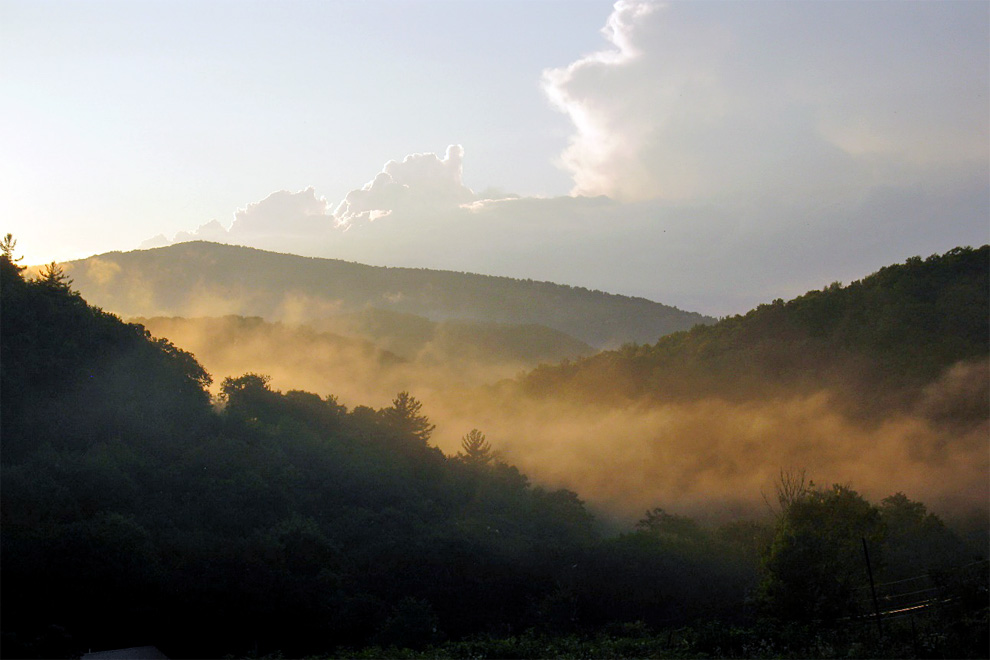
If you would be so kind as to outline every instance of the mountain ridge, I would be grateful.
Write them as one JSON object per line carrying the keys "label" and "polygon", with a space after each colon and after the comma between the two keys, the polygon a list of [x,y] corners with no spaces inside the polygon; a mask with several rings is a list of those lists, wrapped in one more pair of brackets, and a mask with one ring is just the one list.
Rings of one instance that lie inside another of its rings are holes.
{"label": "mountain ridge", "polygon": [[613,347],[629,342],[655,341],[660,336],[716,320],[707,316],[649,300],[547,282],[438,270],[371,266],[341,260],[284,254],[246,247],[195,241],[155,249],[105,253],[63,264],[76,286],[91,302],[125,316],[220,316],[230,314],[258,316],[275,321],[319,319],[341,312],[373,308],[416,314],[434,321],[455,319],[517,324],[537,324],[558,330],[596,347]]}
{"label": "mountain ridge", "polygon": [[[990,245],[977,248],[961,247],[925,258],[912,257],[843,286],[839,282],[786,301],[778,299],[717,323],[667,335],[653,344],[627,346],[563,365],[543,365],[523,379],[522,384],[531,394],[565,391],[578,396],[599,397],[606,382],[612,397],[688,398],[714,394],[736,398],[752,397],[757,392],[785,393],[799,388],[830,386],[862,397],[883,398],[880,393],[922,393],[925,386],[946,375],[954,365],[984,361],[967,379],[977,381],[986,370],[985,362],[990,350]],[[985,406],[980,406],[975,417],[985,418]]]}

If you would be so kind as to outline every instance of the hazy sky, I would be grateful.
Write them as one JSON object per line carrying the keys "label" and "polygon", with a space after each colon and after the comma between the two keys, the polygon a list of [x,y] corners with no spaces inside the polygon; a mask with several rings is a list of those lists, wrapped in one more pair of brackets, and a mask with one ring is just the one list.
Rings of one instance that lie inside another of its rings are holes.
{"label": "hazy sky", "polygon": [[636,295],[712,314],[742,313],[757,303],[864,276],[888,263],[990,239],[990,2],[644,2],[550,1],[62,2],[0,0],[0,216],[31,264],[196,237],[369,263],[444,268],[549,280]]}

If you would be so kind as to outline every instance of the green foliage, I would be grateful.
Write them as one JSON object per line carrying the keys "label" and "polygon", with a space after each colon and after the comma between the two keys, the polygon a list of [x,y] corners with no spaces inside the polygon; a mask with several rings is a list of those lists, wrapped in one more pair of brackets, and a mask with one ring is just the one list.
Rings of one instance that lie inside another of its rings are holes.
{"label": "green foliage", "polygon": [[236,378],[230,377],[225,378],[221,385],[220,400],[228,415],[245,419],[269,419],[277,402],[277,395],[269,387],[270,377],[266,375],[250,373]]}
{"label": "green foliage", "polygon": [[57,265],[52,264],[38,280],[25,280],[17,267],[0,270],[0,335],[0,387],[2,391],[2,418],[0,424],[4,439],[3,462],[18,458],[34,446],[51,443],[57,446],[83,447],[96,442],[137,433],[161,441],[205,423],[209,415],[208,398],[205,387],[211,379],[193,357],[163,340],[152,340],[141,326],[121,322],[119,318],[86,304]]}
{"label": "green foliage", "polygon": [[[965,615],[941,613],[949,633],[925,647],[933,653],[967,655],[981,640],[971,632],[985,626],[985,575],[953,572],[931,554],[950,556],[954,537],[923,506],[897,494],[874,508],[849,489],[795,491],[774,530],[760,523],[729,524],[714,530],[659,508],[649,511],[634,531],[604,540],[576,492],[534,487],[518,469],[494,457],[485,435],[475,429],[465,437],[464,456],[449,459],[428,443],[433,426],[418,399],[402,391],[387,408],[344,407],[333,397],[272,389],[267,376],[251,373],[223,380],[220,406],[212,407],[205,389],[210,377],[191,355],[87,304],[54,269],[46,280],[25,280],[13,263],[11,238],[2,260],[0,396],[3,451],[0,457],[0,552],[3,558],[2,619],[4,654],[13,657],[77,657],[89,648],[120,648],[153,642],[172,657],[283,656],[336,653],[350,657],[580,657],[836,655],[836,649],[867,655],[876,648],[820,629],[813,633],[790,622],[803,588],[812,586],[818,615],[838,613],[846,592],[818,579],[827,574],[855,584],[850,538],[866,535],[878,547],[890,566],[937,571]],[[783,619],[761,624],[748,608],[758,575],[757,556],[766,552],[764,602]]]}
{"label": "green foliage", "polygon": [[153,638],[169,655],[214,655],[276,652],[299,655],[346,643],[422,644],[435,641],[433,627],[458,635],[492,626],[518,626],[530,605],[552,592],[558,570],[595,537],[591,517],[573,493],[535,489],[514,467],[494,462],[479,472],[427,445],[433,426],[416,397],[402,391],[388,408],[347,410],[332,397],[272,390],[266,376],[250,373],[221,383],[221,405],[214,411],[204,390],[209,378],[190,355],[86,304],[71,288],[26,281],[12,268],[3,285],[3,462],[0,537],[4,559],[3,631],[24,656],[52,647],[30,641],[52,620],[65,628],[72,650],[133,645]]}
{"label": "green foliage", "polygon": [[940,571],[965,564],[968,560],[962,541],[936,516],[928,512],[924,504],[909,499],[902,493],[897,493],[882,500],[879,509],[886,533],[884,552],[886,563],[885,580],[898,580]]}
{"label": "green foliage", "polygon": [[889,267],[844,287],[837,283],[787,302],[777,300],[744,314],[663,337],[654,345],[628,345],[568,364],[538,368],[524,379],[523,386],[530,394],[570,393],[586,400],[620,401],[635,397],[690,398],[714,394],[730,398],[753,398],[792,393],[803,388],[833,387],[855,405],[880,408],[933,380],[958,361],[985,359],[990,350],[987,320],[990,316],[990,245],[976,249],[967,247]]}
{"label": "green foliage", "polygon": [[661,539],[672,541],[693,541],[702,536],[702,531],[697,522],[690,518],[668,513],[661,508],[656,508],[647,512],[645,517],[636,524],[636,529]]}
{"label": "green foliage", "polygon": [[864,539],[871,551],[871,561],[876,568],[883,564],[880,549],[885,534],[879,510],[854,491],[846,487],[836,485],[827,489],[810,488],[790,502],[778,520],[776,532],[765,562],[765,575],[761,587],[762,602],[769,612],[785,618],[834,620],[838,617],[859,614],[854,593],[857,588],[869,584],[863,546]]}

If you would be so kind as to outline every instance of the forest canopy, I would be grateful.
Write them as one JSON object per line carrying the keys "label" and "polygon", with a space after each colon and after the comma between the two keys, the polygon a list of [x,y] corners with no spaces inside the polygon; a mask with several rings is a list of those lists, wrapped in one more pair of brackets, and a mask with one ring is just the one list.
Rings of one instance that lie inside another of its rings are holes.
{"label": "forest canopy", "polygon": [[[986,648],[986,560],[919,502],[897,492],[876,505],[848,486],[821,487],[782,474],[774,517],[708,526],[657,506],[633,529],[615,533],[595,519],[574,491],[537,486],[498,453],[499,440],[476,428],[465,429],[460,453],[446,456],[430,442],[436,425],[413,392],[398,392],[388,407],[344,406],[333,396],[273,389],[266,375],[254,373],[224,378],[216,401],[206,391],[211,378],[193,356],[85,302],[56,263],[34,279],[25,279],[9,235],[0,258],[2,440],[0,495],[3,654],[8,657],[77,657],[88,648],[120,648],[154,643],[172,657],[352,655],[364,647],[371,656],[395,655],[398,648],[451,657],[541,656],[581,641],[592,654],[639,657],[645,654],[814,655],[825,641],[865,650],[880,648],[859,621],[870,613],[860,549],[868,542],[881,588],[909,579],[935,585],[942,600],[918,623],[923,633],[942,631],[933,652],[973,656]],[[891,626],[886,649],[905,649],[912,639]]]}

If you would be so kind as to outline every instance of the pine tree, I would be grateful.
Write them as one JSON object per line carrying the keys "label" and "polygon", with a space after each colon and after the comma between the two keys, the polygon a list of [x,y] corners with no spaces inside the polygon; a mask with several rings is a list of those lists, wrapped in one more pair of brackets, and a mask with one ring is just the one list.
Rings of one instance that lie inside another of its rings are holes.
{"label": "pine tree", "polygon": [[486,465],[494,459],[494,453],[490,444],[486,439],[485,435],[477,429],[473,429],[461,439],[461,444],[463,451],[461,455],[465,461],[478,464]]}
{"label": "pine tree", "polygon": [[382,418],[388,426],[397,431],[421,441],[425,444],[429,439],[435,427],[426,415],[421,415],[422,403],[405,391],[402,391],[393,399],[391,407],[383,409],[380,412]]}

